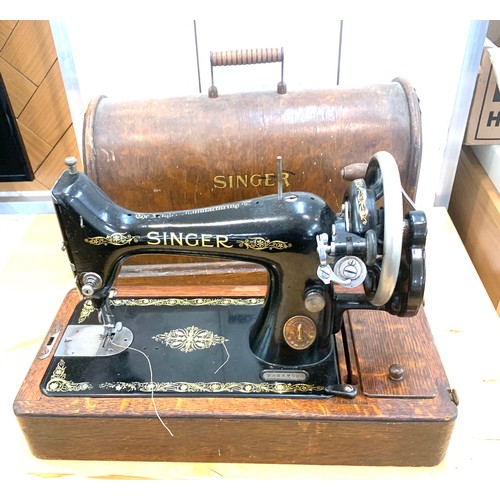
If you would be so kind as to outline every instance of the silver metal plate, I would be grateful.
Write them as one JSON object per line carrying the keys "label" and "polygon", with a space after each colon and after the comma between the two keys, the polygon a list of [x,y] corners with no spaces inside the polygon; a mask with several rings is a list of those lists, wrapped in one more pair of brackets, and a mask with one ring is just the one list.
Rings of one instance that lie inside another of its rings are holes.
{"label": "silver metal plate", "polygon": [[115,355],[123,351],[129,347],[133,340],[133,334],[130,329],[123,327],[113,335],[112,339],[104,334],[104,325],[69,325],[66,329],[56,351],[55,356],[63,356],[67,357],[76,356],[110,356]]}
{"label": "silver metal plate", "polygon": [[290,382],[304,382],[308,380],[309,376],[307,372],[303,370],[262,370],[260,376],[265,381]]}

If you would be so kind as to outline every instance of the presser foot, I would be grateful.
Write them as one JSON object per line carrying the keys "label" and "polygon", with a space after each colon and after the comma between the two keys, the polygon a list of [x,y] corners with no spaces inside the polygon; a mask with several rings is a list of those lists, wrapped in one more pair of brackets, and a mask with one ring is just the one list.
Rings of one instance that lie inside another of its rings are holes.
{"label": "presser foot", "polygon": [[132,331],[118,323],[111,332],[104,325],[68,325],[61,341],[56,351],[56,356],[75,357],[83,356],[84,357],[94,356],[99,357],[116,355],[127,349],[132,343],[134,337]]}

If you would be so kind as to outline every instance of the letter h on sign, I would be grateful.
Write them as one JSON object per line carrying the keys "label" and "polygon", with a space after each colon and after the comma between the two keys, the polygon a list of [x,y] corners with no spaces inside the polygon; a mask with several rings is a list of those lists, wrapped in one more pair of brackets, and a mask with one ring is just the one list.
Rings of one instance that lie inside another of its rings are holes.
{"label": "letter h on sign", "polygon": [[487,127],[489,127],[491,126],[493,122],[495,122],[494,126],[497,127],[500,125],[500,111],[495,114],[494,113],[493,111],[490,111],[488,116]]}
{"label": "letter h on sign", "polygon": [[[495,122],[494,126],[496,127],[500,126],[500,111],[498,111],[495,115],[494,111],[490,111],[488,116],[487,127],[491,126],[492,122]],[[496,86],[493,98],[493,102],[500,102],[500,93],[498,85],[496,85]]]}

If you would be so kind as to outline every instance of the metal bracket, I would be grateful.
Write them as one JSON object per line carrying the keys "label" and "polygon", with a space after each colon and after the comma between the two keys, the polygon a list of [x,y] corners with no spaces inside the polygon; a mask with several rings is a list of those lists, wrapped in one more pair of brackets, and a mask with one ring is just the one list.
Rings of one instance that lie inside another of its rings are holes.
{"label": "metal bracket", "polygon": [[357,389],[354,385],[348,384],[333,384],[325,387],[325,393],[331,395],[342,396],[340,397],[354,398],[357,394]]}

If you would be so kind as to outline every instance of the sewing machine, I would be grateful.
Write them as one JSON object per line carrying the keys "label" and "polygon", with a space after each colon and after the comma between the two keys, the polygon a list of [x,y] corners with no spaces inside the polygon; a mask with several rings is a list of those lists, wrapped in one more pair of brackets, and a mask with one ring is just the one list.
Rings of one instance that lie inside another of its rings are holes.
{"label": "sewing machine", "polygon": [[[53,375],[62,364],[70,368],[75,357],[79,364],[95,365],[99,356],[100,367],[90,379],[89,366],[80,367],[83,378],[75,384],[86,384],[83,394],[114,394],[118,385],[136,384],[138,394],[148,383],[147,373],[132,382],[121,374],[137,372],[137,366],[129,367],[128,346],[143,349],[156,341],[164,347],[152,370],[157,375],[165,371],[167,393],[179,390],[176,385],[183,384],[188,392],[207,392],[212,395],[229,394],[300,394],[304,397],[337,395],[355,397],[356,388],[339,380],[334,335],[340,331],[344,311],[350,309],[381,309],[400,316],[415,315],[421,304],[425,282],[424,251],[426,232],[425,214],[411,210],[403,220],[401,189],[397,164],[389,153],[381,152],[374,156],[367,168],[366,179],[354,180],[346,196],[343,213],[335,214],[322,199],[310,193],[283,193],[280,185],[277,194],[224,205],[178,212],[148,213],[131,212],[114,204],[101,190],[72,164],[55,185],[52,194],[63,235],[64,243],[84,304],[85,313],[96,311],[100,324],[89,324],[79,319],[77,325],[68,327],[53,360],[53,372],[49,369],[43,389],[48,396],[63,392]],[[181,254],[252,261],[263,265],[269,274],[269,287],[266,299],[247,306],[232,298],[235,305],[209,306],[217,311],[213,319],[200,317],[196,306],[180,315],[170,307],[157,307],[145,324],[137,323],[135,306],[121,306],[109,296],[121,264],[127,257],[142,253]],[[216,377],[210,369],[221,352],[217,344],[237,352]],[[207,349],[202,358],[191,364],[184,352]],[[364,293],[334,292],[333,284],[349,290],[364,284]],[[121,364],[120,373],[113,377],[105,367]],[[384,199],[387,206],[376,208],[377,199]],[[113,378],[94,380],[95,375]]]}
{"label": "sewing machine", "polygon": [[[14,403],[15,414],[34,455],[44,459],[67,459],[385,465],[435,465],[443,459],[456,417],[456,397],[450,388],[422,308],[425,283],[426,216],[413,205],[421,158],[421,127],[419,101],[412,86],[404,79],[359,88],[309,89],[289,92],[283,80],[283,49],[254,49],[211,54],[212,83],[208,95],[118,101],[100,95],[88,105],[83,128],[83,173],[72,157],[51,193],[76,287],[67,294]],[[281,62],[281,78],[276,91],[220,95],[213,82],[213,66],[268,63]]]}
{"label": "sewing machine", "polygon": [[[342,464],[431,465],[443,458],[457,412],[421,307],[424,295],[426,216],[403,198],[397,163],[389,152],[378,152],[365,164],[345,167],[344,176],[353,179],[346,192],[340,212],[335,213],[323,199],[313,193],[282,191],[282,158],[277,157],[277,193],[231,203],[188,210],[147,213],[129,210],[114,203],[91,179],[77,169],[75,159],[67,159],[67,168],[51,192],[77,290],[70,292],[15,403],[16,414],[34,454],[43,458],[194,461],[234,461]],[[258,264],[267,272],[267,287],[180,287],[116,286],[122,264],[129,258],[141,254],[205,257]]]}

